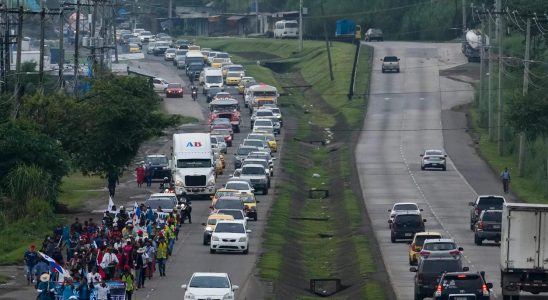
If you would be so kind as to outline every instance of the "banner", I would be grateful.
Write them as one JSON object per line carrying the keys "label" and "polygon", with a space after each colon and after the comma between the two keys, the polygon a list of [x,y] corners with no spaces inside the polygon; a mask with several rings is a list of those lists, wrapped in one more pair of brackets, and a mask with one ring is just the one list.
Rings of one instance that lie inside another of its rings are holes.
{"label": "banner", "polygon": [[[112,300],[125,300],[126,295],[125,290],[125,283],[121,281],[106,281],[107,285],[110,287],[111,297]],[[61,282],[51,282],[55,290],[55,300],[63,300],[62,292],[63,294],[63,287]],[[90,300],[97,300],[96,289],[93,289],[90,294]],[[78,281],[72,284],[77,289],[80,284]],[[75,296],[79,296],[77,290],[74,293]]]}

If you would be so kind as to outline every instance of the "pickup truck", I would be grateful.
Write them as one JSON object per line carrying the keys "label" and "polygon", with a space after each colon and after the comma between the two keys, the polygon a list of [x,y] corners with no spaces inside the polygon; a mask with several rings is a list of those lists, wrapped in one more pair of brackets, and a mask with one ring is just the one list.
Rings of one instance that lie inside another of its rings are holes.
{"label": "pickup truck", "polygon": [[389,72],[387,71],[399,73],[400,71],[400,67],[399,63],[400,59],[398,57],[394,56],[385,56],[385,57],[381,59],[382,63],[382,73]]}
{"label": "pickup truck", "polygon": [[234,173],[234,177],[240,180],[244,180],[249,182],[252,186],[255,191],[262,190],[263,195],[268,194],[269,182],[264,166],[259,164],[246,164],[240,169],[236,169]]}

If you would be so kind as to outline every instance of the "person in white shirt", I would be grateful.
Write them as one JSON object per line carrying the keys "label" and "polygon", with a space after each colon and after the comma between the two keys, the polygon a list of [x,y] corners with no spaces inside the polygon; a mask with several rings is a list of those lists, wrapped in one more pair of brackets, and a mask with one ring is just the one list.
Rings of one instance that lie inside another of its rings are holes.
{"label": "person in white shirt", "polygon": [[102,260],[100,265],[103,269],[105,273],[105,280],[110,280],[114,275],[115,268],[116,266],[119,262],[117,257],[115,253],[114,252],[114,248],[109,248],[109,252],[105,253]]}
{"label": "person in white shirt", "polygon": [[110,288],[106,283],[104,280],[100,285],[97,286],[96,290],[97,300],[107,300],[110,293]]}
{"label": "person in white shirt", "polygon": [[98,273],[97,272],[96,268],[94,267],[87,275],[87,281],[89,284],[90,285],[96,286],[98,284],[102,281],[101,275]]}

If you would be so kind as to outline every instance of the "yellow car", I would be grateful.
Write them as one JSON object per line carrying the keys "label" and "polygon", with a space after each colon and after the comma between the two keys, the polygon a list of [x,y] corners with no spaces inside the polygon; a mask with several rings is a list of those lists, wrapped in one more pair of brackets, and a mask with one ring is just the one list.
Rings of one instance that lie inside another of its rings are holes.
{"label": "yellow car", "polygon": [[206,226],[204,231],[203,240],[203,245],[207,245],[210,243],[211,237],[212,232],[215,230],[216,225],[219,220],[234,220],[234,217],[230,215],[220,214],[212,214],[207,218],[207,223],[204,223],[201,225]]}
{"label": "yellow car", "polygon": [[215,205],[217,201],[220,197],[229,196],[234,196],[241,192],[238,190],[221,188],[217,190],[214,196],[211,196],[212,201],[211,206],[215,206]]}
{"label": "yellow car", "polygon": [[224,59],[220,58],[214,58],[212,61],[211,66],[212,68],[221,69],[222,65],[225,61]]}
{"label": "yellow car", "polygon": [[[274,134],[266,131],[260,130],[258,130],[253,133],[262,136],[264,136],[264,139],[268,144],[271,150],[271,152],[277,152],[277,142]],[[262,139],[262,137],[258,137],[256,138]]]}
{"label": "yellow car", "polygon": [[437,232],[419,232],[417,233],[416,233],[409,247],[409,264],[412,265],[417,265],[418,263],[419,254],[426,239],[437,239],[442,238],[441,234]]}
{"label": "yellow car", "polygon": [[252,193],[242,193],[238,196],[243,200],[244,204],[244,212],[249,219],[254,219],[252,220],[257,221],[257,202],[254,194]]}
{"label": "yellow car", "polygon": [[241,79],[241,73],[239,72],[228,72],[225,80],[225,84],[228,85],[237,85],[240,83]]}
{"label": "yellow car", "polygon": [[211,49],[207,48],[202,48],[200,52],[203,54],[204,58],[204,60],[207,60],[209,56],[209,53]]}
{"label": "yellow car", "polygon": [[196,45],[190,45],[188,48],[188,52],[199,52],[200,50],[200,46]]}
{"label": "yellow car", "polygon": [[255,79],[253,77],[249,77],[245,76],[247,77],[242,77],[239,84],[238,85],[238,90],[240,94],[244,94],[245,88],[246,88],[246,84],[250,82],[255,82]]}
{"label": "yellow car", "polygon": [[141,53],[141,49],[139,48],[138,44],[131,43],[130,45],[129,43],[129,52],[132,53]]}

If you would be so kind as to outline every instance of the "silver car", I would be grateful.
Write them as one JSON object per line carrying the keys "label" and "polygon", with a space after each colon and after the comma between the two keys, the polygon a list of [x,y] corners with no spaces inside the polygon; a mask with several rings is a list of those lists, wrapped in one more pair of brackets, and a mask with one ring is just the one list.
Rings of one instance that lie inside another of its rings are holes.
{"label": "silver car", "polygon": [[430,258],[435,257],[445,257],[459,259],[461,258],[461,253],[464,249],[462,247],[458,247],[453,239],[426,239],[423,244],[423,246],[420,253],[419,252],[421,259],[426,257]]}
{"label": "silver car", "polygon": [[421,160],[421,170],[424,170],[428,168],[441,168],[444,172],[446,169],[446,158],[447,156],[443,151],[439,150],[427,150],[422,154],[420,154]]}
{"label": "silver car", "polygon": [[211,138],[211,143],[217,145],[217,147],[221,153],[226,154],[227,154],[227,145],[224,139],[224,136],[218,135],[212,135]]}

